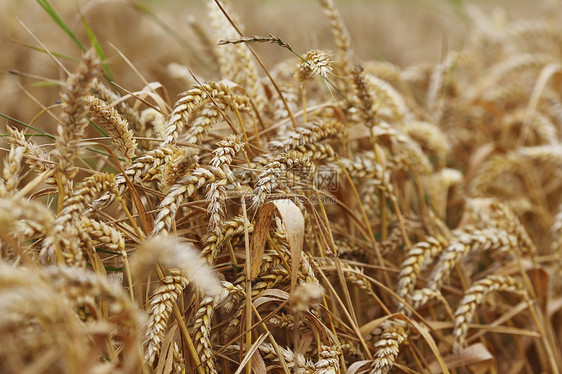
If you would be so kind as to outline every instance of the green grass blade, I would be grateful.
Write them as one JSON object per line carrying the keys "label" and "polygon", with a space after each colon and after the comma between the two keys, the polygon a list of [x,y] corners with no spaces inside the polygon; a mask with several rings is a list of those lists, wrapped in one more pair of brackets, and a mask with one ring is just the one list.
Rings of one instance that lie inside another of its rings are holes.
{"label": "green grass blade", "polygon": [[109,137],[109,135],[101,128],[92,121],[90,119],[89,122],[103,137]]}
{"label": "green grass blade", "polygon": [[[12,39],[11,41],[22,46],[38,51],[43,53],[47,53],[47,51],[43,48],[26,43],[15,39]],[[76,62],[80,62],[80,59],[75,57],[56,52],[52,51],[48,51],[54,56],[65,60]]]}
{"label": "green grass blade", "polygon": [[114,79],[107,62],[107,59],[103,51],[99,42],[92,29],[82,14],[81,19],[86,32],[91,44],[94,48],[102,63],[103,68],[106,76],[109,81],[114,81]]}
{"label": "green grass blade", "polygon": [[85,46],[80,42],[76,36],[69,27],[52,7],[47,0],[36,0],[39,5],[45,10],[58,25],[78,46],[82,51],[86,51]]}
{"label": "green grass blade", "polygon": [[42,81],[38,82],[32,83],[29,85],[32,87],[56,87],[60,86],[60,83],[52,81]]}
{"label": "green grass blade", "polygon": [[[32,134],[22,134],[26,137],[41,137],[45,136],[44,134],[40,134],[40,133],[35,134],[31,133]],[[10,134],[0,134],[0,137],[6,137],[11,136]]]}
{"label": "green grass blade", "polygon": [[7,115],[2,113],[0,113],[0,116],[26,127],[35,131],[43,135],[52,139],[55,139],[55,136],[52,135],[23,122]]}

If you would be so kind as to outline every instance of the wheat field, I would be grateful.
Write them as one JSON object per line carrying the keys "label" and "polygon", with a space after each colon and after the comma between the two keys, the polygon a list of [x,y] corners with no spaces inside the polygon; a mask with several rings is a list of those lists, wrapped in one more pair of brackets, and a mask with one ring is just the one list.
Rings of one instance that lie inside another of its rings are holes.
{"label": "wheat field", "polygon": [[465,1],[341,1],[277,2],[210,0],[195,2],[103,1],[60,2],[7,0],[0,5],[2,59],[0,81],[3,163],[0,187],[0,373],[307,373],[311,374],[408,373],[560,373],[562,357],[562,2],[551,0],[486,3]]}

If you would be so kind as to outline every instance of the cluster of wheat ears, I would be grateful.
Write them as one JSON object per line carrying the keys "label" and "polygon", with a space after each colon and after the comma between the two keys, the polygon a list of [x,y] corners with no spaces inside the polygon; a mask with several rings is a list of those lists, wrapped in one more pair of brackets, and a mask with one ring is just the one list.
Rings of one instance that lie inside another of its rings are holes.
{"label": "cluster of wheat ears", "polygon": [[[296,51],[285,41],[273,36],[248,37],[227,0],[209,1],[209,26],[196,28],[220,79],[206,80],[177,65],[176,74],[193,83],[174,103],[161,85],[152,82],[136,93],[116,89],[107,79],[98,49],[87,50],[60,87],[60,105],[48,109],[58,130],[52,142],[39,146],[20,126],[7,125],[8,150],[0,186],[0,372],[5,373],[388,373],[481,373],[558,372],[562,364],[561,340],[562,272],[562,154],[562,27],[556,6],[532,21],[515,21],[468,6],[465,13],[473,24],[463,49],[449,52],[437,65],[416,65],[402,68],[383,61],[358,62],[345,23],[332,0],[319,0],[333,32],[336,50]],[[290,59],[265,67],[253,47],[258,43],[269,43],[268,48],[285,48]]]}

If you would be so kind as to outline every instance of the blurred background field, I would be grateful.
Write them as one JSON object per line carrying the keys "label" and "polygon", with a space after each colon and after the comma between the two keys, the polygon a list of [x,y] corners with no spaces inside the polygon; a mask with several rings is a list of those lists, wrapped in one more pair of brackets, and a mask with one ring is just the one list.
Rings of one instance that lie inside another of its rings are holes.
{"label": "blurred background field", "polygon": [[[209,68],[210,63],[202,64],[201,48],[188,22],[189,18],[206,21],[205,4],[200,0],[178,1],[128,1],[124,0],[80,1],[63,0],[52,2],[53,6],[82,42],[87,44],[88,39],[79,15],[82,14],[98,39],[107,57],[117,84],[129,90],[141,89],[137,71],[149,82],[159,81],[166,87],[171,98],[188,88],[188,84],[173,78],[167,68],[172,61],[188,67],[205,80],[217,78]],[[440,0],[407,0],[389,1],[346,0],[336,2],[350,30],[357,58],[365,61],[385,60],[402,67],[423,63],[437,64],[449,50],[461,48],[470,24],[462,10],[464,1]],[[54,104],[45,100],[56,96],[57,86],[51,86],[41,78],[56,80],[63,78],[61,70],[48,55],[33,48],[41,48],[30,32],[52,51],[76,58],[80,56],[79,49],[34,0],[1,0],[0,5],[0,44],[1,48],[0,79],[1,112],[26,122],[31,121],[42,108],[29,95],[47,106]],[[288,43],[300,54],[314,48],[335,49],[328,24],[317,1],[283,0],[279,1],[243,0],[233,2],[236,11],[245,26],[246,35],[266,36],[271,33]],[[505,18],[516,19],[524,15],[529,18],[540,12],[545,2],[506,0],[502,1],[472,1],[487,12],[494,12],[500,24]],[[259,54],[269,67],[290,56],[289,52],[273,45],[255,45]],[[134,62],[137,73],[119,55],[118,51]],[[76,62],[63,59],[60,61],[70,66]],[[164,23],[169,30],[164,29],[158,22]],[[29,73],[36,77],[23,77]],[[10,74],[11,70],[22,74]],[[18,85],[24,86],[27,94]]]}

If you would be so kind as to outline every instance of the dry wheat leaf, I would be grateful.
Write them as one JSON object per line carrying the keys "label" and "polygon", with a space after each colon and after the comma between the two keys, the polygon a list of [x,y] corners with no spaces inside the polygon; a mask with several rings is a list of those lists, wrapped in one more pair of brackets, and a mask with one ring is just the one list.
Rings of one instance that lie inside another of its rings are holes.
{"label": "dry wheat leaf", "polygon": [[549,275],[545,269],[539,266],[540,267],[532,268],[527,270],[527,274],[532,282],[539,304],[543,313],[546,315],[548,307],[549,295],[549,281],[550,283]]}
{"label": "dry wheat leaf", "polygon": [[346,372],[346,374],[361,374],[367,372],[367,370],[358,371],[362,369],[362,367],[371,363],[373,362],[370,360],[361,360],[363,361],[358,361],[349,366]]}
{"label": "dry wheat leaf", "polygon": [[551,299],[549,303],[548,304],[547,314],[549,319],[553,317],[553,315],[562,309],[562,296],[558,296],[558,297]]}
{"label": "dry wheat leaf", "polygon": [[266,203],[258,209],[256,222],[254,225],[254,231],[252,236],[251,249],[252,260],[250,263],[250,279],[254,279],[259,273],[261,265],[261,261],[265,248],[265,244],[274,213],[275,207],[272,203]]}
{"label": "dry wheat leaf", "polygon": [[173,342],[174,336],[178,327],[176,322],[174,322],[165,336],[162,345],[161,352],[167,353],[159,357],[158,364],[153,374],[167,374],[172,372],[173,366]]}
{"label": "dry wheat leaf", "polygon": [[251,252],[253,261],[250,264],[250,275],[251,279],[255,278],[259,273],[261,265],[261,261],[265,248],[265,243],[272,220],[275,208],[279,212],[282,221],[285,227],[287,240],[290,248],[292,261],[291,264],[291,290],[296,284],[304,235],[304,218],[299,208],[291,201],[287,199],[279,199],[269,203],[264,204],[259,210],[257,214],[257,221],[254,227],[254,232],[252,237]]}
{"label": "dry wheat leaf", "polygon": [[301,253],[303,245],[305,224],[304,217],[301,211],[291,200],[285,199],[281,199],[273,201],[273,202],[280,214],[282,220],[285,225],[287,240],[289,244],[291,255],[291,292],[293,291],[296,285],[299,267],[301,259]]}
{"label": "dry wheat leaf", "polygon": [[482,165],[494,151],[496,147],[494,143],[487,143],[482,145],[474,151],[470,158],[468,166],[468,171],[465,176],[465,181],[468,185],[470,183],[478,171],[478,170]]}
{"label": "dry wheat leaf", "polygon": [[305,355],[312,343],[314,338],[311,332],[307,332],[307,333],[302,334],[299,338],[298,346],[295,348],[295,352]]}
{"label": "dry wheat leaf", "polygon": [[386,320],[390,318],[394,318],[399,314],[391,314],[371,321],[365,324],[359,328],[361,335],[365,337],[369,334],[377,327]]}
{"label": "dry wheat leaf", "polygon": [[240,374],[245,367],[252,358],[258,349],[259,347],[265,340],[268,337],[269,333],[265,333],[267,334],[262,334],[252,345],[251,347],[246,353],[243,359],[235,373],[236,374]]}
{"label": "dry wheat leaf", "polygon": [[271,289],[260,292],[257,296],[253,303],[256,308],[257,308],[267,303],[272,302],[282,302],[288,300],[289,294],[286,292],[279,289]]}
{"label": "dry wheat leaf", "polygon": [[267,372],[265,363],[259,351],[258,351],[253,354],[251,361],[251,365],[253,373],[258,374],[266,374]]}
{"label": "dry wheat leaf", "polygon": [[[494,358],[493,356],[486,348],[482,343],[478,343],[470,346],[464,349],[460,354],[456,355],[452,355],[444,358],[445,363],[449,369],[455,369],[457,368],[480,363],[487,362],[491,365]],[[430,371],[433,373],[440,373],[441,371],[437,362],[430,363]]]}
{"label": "dry wheat leaf", "polygon": [[434,340],[426,327],[419,324],[415,321],[406,317],[402,316],[401,319],[407,320],[422,336],[432,351],[442,372],[445,374],[449,374],[450,373],[444,361]]}

